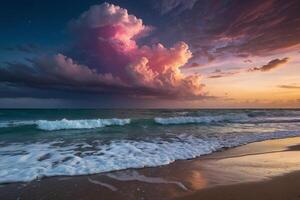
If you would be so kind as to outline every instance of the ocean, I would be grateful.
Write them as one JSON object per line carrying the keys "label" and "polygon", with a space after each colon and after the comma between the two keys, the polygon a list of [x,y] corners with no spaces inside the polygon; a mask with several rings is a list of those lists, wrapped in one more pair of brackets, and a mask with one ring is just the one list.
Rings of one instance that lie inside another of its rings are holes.
{"label": "ocean", "polygon": [[84,175],[133,168],[154,167],[168,164],[177,160],[190,159],[204,155],[210,154],[221,149],[235,147],[253,142],[281,138],[300,136],[300,110],[267,110],[241,109],[227,110],[217,109],[213,110],[197,109],[175,109],[171,110],[157,109],[31,109],[1,109],[0,114],[0,183],[25,182],[44,177],[59,176]]}

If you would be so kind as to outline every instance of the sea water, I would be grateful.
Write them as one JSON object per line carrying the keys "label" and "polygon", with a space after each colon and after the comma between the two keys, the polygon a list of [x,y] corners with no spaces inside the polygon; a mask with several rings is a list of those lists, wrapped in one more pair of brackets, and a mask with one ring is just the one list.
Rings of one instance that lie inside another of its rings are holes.
{"label": "sea water", "polygon": [[133,168],[153,167],[168,164],[180,159],[189,159],[212,153],[223,148],[233,147],[253,142],[272,139],[300,136],[300,110],[248,110],[244,109],[226,110],[205,110],[201,109],[187,110],[132,109],[128,110],[122,109],[32,109],[2,109],[0,113],[0,183],[28,181],[47,176],[72,175],[84,175]]}

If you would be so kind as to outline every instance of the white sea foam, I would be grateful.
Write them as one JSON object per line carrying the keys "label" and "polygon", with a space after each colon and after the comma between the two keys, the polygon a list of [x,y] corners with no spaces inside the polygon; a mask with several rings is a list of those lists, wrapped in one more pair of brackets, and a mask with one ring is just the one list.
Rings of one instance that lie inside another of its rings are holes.
{"label": "white sea foam", "polygon": [[56,130],[71,129],[86,129],[99,128],[107,126],[112,126],[116,125],[120,126],[125,125],[130,123],[130,119],[123,119],[113,118],[111,119],[93,119],[71,120],[66,119],[58,120],[52,120],[54,121],[46,120],[42,120],[32,121],[34,120],[26,121],[8,121],[0,122],[0,128],[14,127],[28,125],[36,125],[38,129],[50,131]]}
{"label": "white sea foam", "polygon": [[233,135],[227,136],[201,139],[195,136],[182,135],[166,141],[160,138],[153,139],[149,141],[119,140],[114,140],[106,144],[102,144],[95,141],[92,143],[93,149],[88,149],[89,153],[85,153],[81,147],[85,143],[68,144],[59,142],[23,144],[23,143],[2,144],[0,147],[0,183],[9,182],[28,181],[45,176],[70,175],[78,175],[91,174],[131,168],[138,168],[159,166],[168,164],[176,160],[183,159],[188,159],[211,153],[224,147],[232,147],[252,142],[270,139],[299,136],[300,132],[281,132],[254,134]]}
{"label": "white sea foam", "polygon": [[151,177],[140,174],[136,171],[122,171],[118,172],[112,173],[107,174],[108,177],[121,181],[138,181],[147,183],[160,184],[174,184],[183,189],[184,190],[188,190],[186,186],[182,183],[178,181],[174,181],[163,179],[165,178],[157,177]]}
{"label": "white sea foam", "polygon": [[106,183],[96,180],[94,180],[90,178],[88,178],[88,181],[94,184],[102,186],[107,188],[111,190],[112,191],[117,191],[118,189],[112,185]]}
{"label": "white sea foam", "polygon": [[[164,118],[160,117],[155,117],[154,120],[156,123],[164,125],[185,124],[193,124],[228,123],[293,123],[300,122],[300,117],[298,116],[268,117],[270,116],[250,117],[245,114],[226,114],[222,115],[218,115],[210,116],[211,115],[203,116],[184,116],[168,117]],[[12,121],[0,121],[0,128],[17,127],[19,126],[34,125],[39,129],[48,131],[70,129],[86,129],[99,128],[109,126],[120,126],[130,124],[131,120],[127,119],[112,118],[110,119],[86,119],[70,120],[66,119],[56,120],[34,120]]]}
{"label": "white sea foam", "polygon": [[8,123],[6,122],[0,122],[0,128],[5,128],[9,127]]}
{"label": "white sea foam", "polygon": [[121,119],[113,118],[111,119],[100,119],[80,120],[69,120],[65,119],[52,121],[44,120],[39,120],[37,121],[37,125],[39,129],[52,131],[53,130],[72,129],[84,129],[99,128],[107,126],[118,125],[120,126],[125,125],[130,123],[130,119]]}

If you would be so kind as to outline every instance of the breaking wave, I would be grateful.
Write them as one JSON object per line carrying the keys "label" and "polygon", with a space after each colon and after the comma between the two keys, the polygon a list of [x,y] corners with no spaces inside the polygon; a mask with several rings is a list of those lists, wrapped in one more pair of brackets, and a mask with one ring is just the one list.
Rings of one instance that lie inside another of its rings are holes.
{"label": "breaking wave", "polygon": [[73,129],[88,129],[99,128],[109,126],[122,126],[128,124],[130,124],[131,119],[123,119],[113,118],[111,119],[93,119],[71,120],[66,119],[58,120],[47,120],[25,121],[21,121],[1,122],[0,124],[0,128],[14,127],[18,126],[31,125],[36,125],[38,129],[50,131],[58,130]]}
{"label": "breaking wave", "polygon": [[235,115],[228,115],[208,116],[186,116],[172,117],[162,118],[158,117],[154,118],[154,121],[159,124],[167,125],[176,124],[185,124],[200,123],[204,123],[208,124],[208,123],[227,122],[233,122],[237,121],[241,119],[245,119],[244,120],[248,119],[248,116],[243,114],[239,114]]}
{"label": "breaking wave", "polygon": [[300,117],[259,117],[255,118],[253,117],[249,117],[245,115],[221,115],[219,116],[199,116],[201,117],[187,116],[174,117],[162,118],[158,117],[154,118],[154,121],[159,124],[165,125],[192,124],[201,124],[220,123],[255,123],[253,124],[260,123],[293,123],[300,122]]}
{"label": "breaking wave", "polygon": [[241,135],[235,135],[223,137],[207,138],[201,138],[190,135],[181,135],[168,141],[157,138],[150,141],[118,140],[111,141],[110,143],[104,144],[94,141],[91,143],[84,142],[80,143],[66,144],[59,141],[55,142],[41,143],[42,142],[28,144],[14,143],[0,146],[0,158],[1,162],[0,169],[0,183],[16,182],[21,181],[30,181],[45,176],[74,175],[84,175],[133,168],[154,167],[169,164],[176,160],[189,159],[214,152],[223,148],[237,146],[258,141],[296,136],[300,135],[300,131],[285,131],[281,132]]}
{"label": "breaking wave", "polygon": [[100,119],[80,120],[69,120],[65,119],[53,121],[43,120],[38,120],[37,122],[37,126],[39,129],[52,131],[53,130],[73,129],[86,129],[99,128],[107,126],[113,126],[115,125],[122,126],[130,123],[130,119],[123,119],[113,118],[111,119]]}

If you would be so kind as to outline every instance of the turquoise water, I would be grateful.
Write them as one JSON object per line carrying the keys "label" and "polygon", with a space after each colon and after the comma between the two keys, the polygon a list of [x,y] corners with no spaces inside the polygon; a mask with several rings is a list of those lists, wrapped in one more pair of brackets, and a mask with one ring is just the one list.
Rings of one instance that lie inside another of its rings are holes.
{"label": "turquoise water", "polygon": [[300,135],[300,110],[155,110],[95,109],[60,109],[38,110],[23,109],[8,110],[2,109],[0,113],[0,183],[23,181],[28,181],[45,176],[68,175],[77,175],[97,173],[130,168],[137,168],[164,165],[180,159],[188,159],[211,153],[225,147],[232,147],[257,141],[296,136]]}

